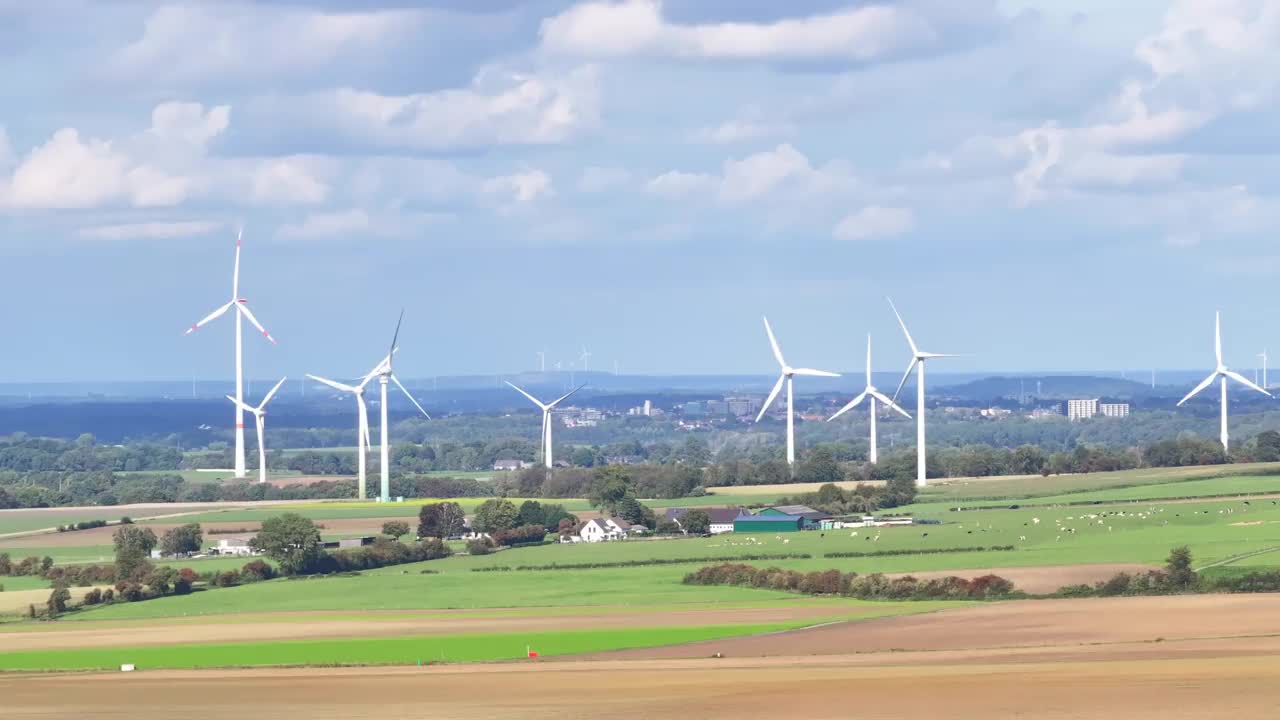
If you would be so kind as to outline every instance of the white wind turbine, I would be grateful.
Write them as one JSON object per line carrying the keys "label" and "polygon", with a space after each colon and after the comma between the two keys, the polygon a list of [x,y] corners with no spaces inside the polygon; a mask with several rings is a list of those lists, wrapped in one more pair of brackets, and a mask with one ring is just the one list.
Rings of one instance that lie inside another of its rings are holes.
{"label": "white wind turbine", "polygon": [[583,372],[589,372],[589,362],[592,354],[584,344],[582,352],[579,358],[583,364]]}
{"label": "white wind turbine", "polygon": [[1180,401],[1176,405],[1181,406],[1197,394],[1208,387],[1216,380],[1220,380],[1220,438],[1224,451],[1229,450],[1228,423],[1228,397],[1227,382],[1228,378],[1266,395],[1271,396],[1269,392],[1241,375],[1231,370],[1224,365],[1223,358],[1221,336],[1220,313],[1215,313],[1215,352],[1217,364],[1215,370]]}
{"label": "white wind turbine", "polygon": [[786,445],[786,454],[788,466],[794,466],[795,457],[794,436],[794,404],[793,379],[795,375],[827,377],[840,377],[838,373],[806,368],[792,368],[786,362],[766,317],[764,323],[774,356],[780,367],[780,376],[762,407],[756,419],[757,423],[761,420],[781,390],[785,381],[787,392]]}
{"label": "white wind turbine", "polygon": [[1265,348],[1258,356],[1262,362],[1262,386],[1265,390],[1269,385],[1268,380],[1268,354]]}
{"label": "white wind turbine", "polygon": [[577,387],[553,401],[544,403],[523,389],[506,380],[508,385],[523,395],[542,410],[542,421],[541,438],[544,466],[548,469],[553,469],[552,429],[551,412],[557,405],[580,390],[585,384]]}
{"label": "white wind turbine", "polygon": [[917,482],[917,487],[923,487],[927,484],[926,471],[926,441],[925,384],[925,361],[936,358],[959,357],[954,354],[933,353],[922,351],[917,347],[900,315],[889,298],[889,303],[903,331],[912,352],[912,357],[901,381],[893,396],[894,402],[902,390],[913,369],[917,371]]}
{"label": "white wind turbine", "polygon": [[392,359],[398,350],[398,334],[404,314],[402,310],[399,318],[389,353],[375,370],[373,375],[378,377],[380,386],[380,418],[381,422],[380,439],[380,502],[390,501],[389,476],[390,461],[389,457],[388,392],[387,386],[389,381],[394,383],[426,418],[430,419],[429,415],[393,373]]}
{"label": "white wind turbine", "polygon": [[365,390],[368,384],[382,369],[385,360],[381,362],[357,384],[351,385],[338,382],[314,375],[308,374],[307,377],[340,391],[352,393],[355,397],[357,405],[357,424],[358,434],[357,445],[358,467],[358,498],[364,501],[367,497],[367,451],[371,444],[367,408],[364,396]]}
{"label": "white wind turbine", "polygon": [[872,383],[871,335],[868,336],[866,370],[866,385],[864,391],[844,406],[828,419],[828,422],[837,418],[848,411],[856,407],[865,399],[869,398],[870,418],[870,450],[869,457],[870,461],[873,465],[878,462],[877,443],[877,417],[878,413],[877,400],[910,420],[911,416],[891,399],[883,394]]}
{"label": "white wind turbine", "polygon": [[234,353],[235,357],[235,477],[246,477],[246,466],[244,440],[244,426],[242,330],[241,317],[248,319],[271,343],[276,344],[275,340],[258,321],[248,307],[246,300],[239,297],[239,277],[242,231],[237,235],[231,299],[185,331],[189,334],[219,317],[232,307],[236,308]]}
{"label": "white wind turbine", "polygon": [[266,395],[258,406],[250,406],[234,397],[229,395],[225,396],[241,410],[251,413],[255,417],[259,454],[259,483],[265,483],[267,475],[267,459],[265,455],[265,442],[264,438],[266,410],[264,409],[288,377],[281,379]]}

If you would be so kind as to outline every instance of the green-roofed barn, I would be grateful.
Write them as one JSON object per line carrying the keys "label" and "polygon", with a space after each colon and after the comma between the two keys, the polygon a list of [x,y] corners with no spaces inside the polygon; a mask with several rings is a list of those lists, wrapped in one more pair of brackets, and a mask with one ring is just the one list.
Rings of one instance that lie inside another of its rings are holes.
{"label": "green-roofed barn", "polygon": [[743,514],[734,519],[734,533],[781,532],[796,532],[801,530],[805,518],[781,514],[773,515],[753,515]]}

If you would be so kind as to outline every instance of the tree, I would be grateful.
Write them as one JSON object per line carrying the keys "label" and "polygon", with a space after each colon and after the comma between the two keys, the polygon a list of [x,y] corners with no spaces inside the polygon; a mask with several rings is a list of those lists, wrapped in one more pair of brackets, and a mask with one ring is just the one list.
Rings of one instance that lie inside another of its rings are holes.
{"label": "tree", "polygon": [[55,617],[67,610],[67,605],[71,597],[70,593],[66,586],[62,584],[58,584],[53,589],[46,603],[49,617]]}
{"label": "tree", "polygon": [[324,556],[319,530],[312,520],[296,513],[287,513],[263,520],[260,532],[249,544],[277,562],[282,573],[287,575],[304,574],[316,570]]}
{"label": "tree", "polygon": [[1173,548],[1166,562],[1166,570],[1171,587],[1177,590],[1191,590],[1198,584],[1198,577],[1192,567],[1192,558],[1190,550],[1186,545]]}
{"label": "tree", "polygon": [[197,552],[201,549],[203,542],[203,536],[201,526],[195,522],[173,528],[165,532],[161,538],[159,544],[162,554],[173,556]]}
{"label": "tree", "polygon": [[686,511],[681,519],[681,524],[686,533],[693,535],[704,535],[710,532],[710,518],[706,510],[696,509]]}
{"label": "tree", "polygon": [[534,500],[527,500],[520,505],[516,521],[517,526],[535,525],[535,524],[547,526],[552,524],[544,522],[546,518],[546,514],[542,504]]}
{"label": "tree", "polygon": [[796,482],[817,483],[833,483],[843,479],[843,474],[838,463],[834,459],[830,450],[824,447],[818,447],[809,452],[797,471],[796,476]]}
{"label": "tree", "polygon": [[121,526],[113,535],[115,554],[116,577],[120,580],[139,579],[147,574],[150,568],[149,557],[151,550],[157,545],[157,538],[151,529],[132,525]]}
{"label": "tree", "polygon": [[386,535],[394,539],[397,539],[410,533],[410,527],[407,522],[397,521],[390,521],[382,524],[382,534]]}
{"label": "tree", "polygon": [[516,527],[516,520],[519,512],[514,504],[510,500],[496,498],[487,500],[479,505],[475,512],[472,525],[475,531],[490,534]]}
{"label": "tree", "polygon": [[632,478],[622,466],[607,466],[596,473],[594,477],[588,494],[588,498],[593,506],[613,515],[617,514],[619,504],[627,497],[632,494]]}
{"label": "tree", "polygon": [[618,515],[630,523],[644,526],[650,529],[655,528],[656,520],[653,511],[632,497],[628,496],[618,505]]}
{"label": "tree", "polygon": [[431,503],[421,507],[419,515],[419,524],[416,535],[420,538],[434,537],[441,540],[461,534],[464,528],[465,515],[460,505],[454,502]]}
{"label": "tree", "polygon": [[1256,438],[1256,460],[1262,462],[1271,462],[1280,460],[1280,432],[1273,430],[1260,432]]}

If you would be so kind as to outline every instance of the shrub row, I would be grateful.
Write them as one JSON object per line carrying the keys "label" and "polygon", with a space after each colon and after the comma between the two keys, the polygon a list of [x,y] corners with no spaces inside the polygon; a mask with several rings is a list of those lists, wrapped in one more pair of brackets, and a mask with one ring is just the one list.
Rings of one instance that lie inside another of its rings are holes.
{"label": "shrub row", "polygon": [[547,534],[545,527],[539,524],[530,524],[511,529],[494,532],[491,536],[494,542],[501,546],[510,546],[540,543],[544,542]]}
{"label": "shrub row", "polygon": [[6,553],[0,553],[0,575],[25,576],[31,576],[40,575],[48,571],[53,565],[53,559],[47,556],[43,557],[29,556],[16,563],[12,562],[10,555]]}
{"label": "shrub row", "polygon": [[55,566],[50,568],[44,573],[44,577],[56,585],[60,584],[81,587],[113,582],[117,579],[117,571],[114,564],[92,565],[63,566]]}
{"label": "shrub row", "polygon": [[57,526],[57,532],[66,532],[84,530],[108,526],[108,522],[104,520],[93,520],[91,521],[84,521],[66,525],[61,525]]}
{"label": "shrub row", "polygon": [[910,576],[890,578],[878,573],[864,576],[832,570],[805,573],[773,567],[763,569],[740,563],[725,563],[704,567],[685,576],[683,583],[693,585],[723,585],[742,586],[819,595],[837,595],[867,599],[995,599],[1007,597],[1014,592],[1014,585],[1004,577],[989,575],[968,579],[954,576],[923,580]]}
{"label": "shrub row", "polygon": [[256,533],[257,529],[247,528],[212,528],[203,531],[209,535],[232,534],[245,534]]}
{"label": "shrub row", "polygon": [[278,576],[275,568],[259,558],[245,564],[240,570],[212,571],[205,576],[206,582],[213,587],[230,587],[273,579]]}
{"label": "shrub row", "polygon": [[986,547],[982,546],[927,549],[905,549],[863,552],[838,552],[824,553],[823,558],[853,558],[882,557],[908,555],[920,555],[954,553],[996,551],[1012,551],[1016,547],[1012,545]]}
{"label": "shrub row", "polygon": [[379,538],[371,545],[328,553],[326,557],[320,560],[317,574],[328,574],[340,572],[349,572],[445,558],[452,554],[451,549],[438,539],[426,539],[410,544],[401,543],[387,538]]}
{"label": "shrub row", "polygon": [[473,572],[515,571],[541,571],[598,569],[683,564],[734,560],[747,561],[770,560],[811,559],[812,555],[805,553],[790,553],[786,554],[768,554],[732,556],[654,559],[608,562],[562,564],[507,566],[495,566],[471,568]]}

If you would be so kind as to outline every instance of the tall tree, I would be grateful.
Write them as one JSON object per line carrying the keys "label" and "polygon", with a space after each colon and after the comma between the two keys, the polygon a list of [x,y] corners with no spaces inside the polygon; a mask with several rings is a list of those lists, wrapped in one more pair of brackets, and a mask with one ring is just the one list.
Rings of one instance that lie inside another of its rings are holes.
{"label": "tall tree", "polygon": [[709,515],[705,510],[697,509],[690,509],[680,519],[681,525],[685,532],[691,535],[702,535],[707,534],[710,530],[710,519]]}
{"label": "tall tree", "polygon": [[113,535],[115,554],[116,575],[118,580],[134,580],[146,575],[150,568],[149,556],[151,551],[157,545],[157,537],[151,529],[130,524],[121,526]]}
{"label": "tall tree", "polygon": [[162,553],[168,555],[174,555],[194,553],[200,550],[203,542],[203,537],[201,526],[195,523],[178,526],[167,531],[161,537],[159,545]]}
{"label": "tall tree", "polygon": [[593,506],[613,515],[617,514],[620,503],[632,493],[633,480],[623,466],[608,466],[596,472],[588,494],[588,498]]}
{"label": "tall tree", "polygon": [[409,534],[410,530],[408,523],[400,521],[387,521],[382,526],[382,534],[386,535],[394,539],[397,539],[404,535]]}
{"label": "tall tree", "polygon": [[319,530],[311,519],[295,513],[287,513],[264,520],[258,534],[251,542],[251,546],[263,552],[278,563],[282,573],[288,575],[303,574],[315,570],[324,556]]}
{"label": "tall tree", "polygon": [[464,522],[465,516],[460,504],[453,502],[425,504],[420,510],[417,534],[420,539],[430,537],[443,540],[449,537],[460,535],[465,527]]}
{"label": "tall tree", "polygon": [[516,521],[518,514],[518,510],[512,501],[496,498],[485,501],[477,507],[473,520],[473,529],[479,532],[491,534],[516,527]]}

